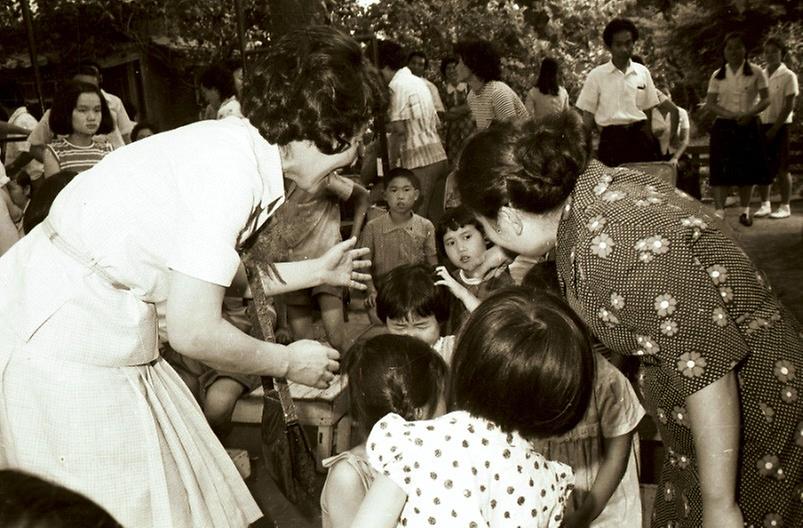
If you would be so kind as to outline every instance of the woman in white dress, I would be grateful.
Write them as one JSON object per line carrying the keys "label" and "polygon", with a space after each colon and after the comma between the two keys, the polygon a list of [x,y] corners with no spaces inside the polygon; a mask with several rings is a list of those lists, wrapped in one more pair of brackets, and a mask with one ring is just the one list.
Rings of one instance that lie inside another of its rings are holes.
{"label": "woman in white dress", "polygon": [[[356,155],[357,139],[373,112],[385,99],[382,83],[354,40],[331,28],[309,28],[287,35],[253,65],[244,99],[250,120],[229,119],[197,123],[138,142],[115,152],[71,182],[56,199],[48,218],[0,259],[0,466],[23,470],[63,485],[94,499],[126,527],[245,527],[262,514],[183,382],[157,353],[157,306],[165,312],[170,345],[178,352],[222,370],[287,378],[310,386],[327,387],[338,367],[338,352],[312,341],[299,341],[286,347],[253,339],[221,319],[222,298],[241,266],[237,249],[267,220],[284,199],[283,177],[312,193],[332,170],[351,163]],[[350,240],[339,245],[317,260],[275,266],[283,280],[266,285],[274,293],[324,284],[358,287],[367,276],[356,271],[368,264]]]}

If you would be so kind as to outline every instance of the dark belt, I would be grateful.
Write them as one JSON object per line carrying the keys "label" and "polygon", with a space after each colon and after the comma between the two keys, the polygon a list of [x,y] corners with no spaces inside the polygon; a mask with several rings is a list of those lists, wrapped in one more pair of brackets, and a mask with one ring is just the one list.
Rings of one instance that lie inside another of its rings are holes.
{"label": "dark belt", "polygon": [[629,129],[640,128],[644,126],[647,122],[646,120],[637,121],[632,123],[620,125],[611,125],[603,127],[603,129],[621,129],[625,130]]}

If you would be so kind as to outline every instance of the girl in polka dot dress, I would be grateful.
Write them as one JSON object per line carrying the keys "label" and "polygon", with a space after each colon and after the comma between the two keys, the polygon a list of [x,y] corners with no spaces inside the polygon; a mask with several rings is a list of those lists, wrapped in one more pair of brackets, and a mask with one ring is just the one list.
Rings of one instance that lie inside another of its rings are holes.
{"label": "girl in polka dot dress", "polygon": [[592,391],[595,368],[590,342],[582,323],[561,298],[547,293],[533,294],[521,288],[507,288],[496,291],[471,314],[460,335],[452,359],[448,398],[451,413],[431,420],[410,422],[395,414],[386,415],[372,430],[367,442],[367,456],[378,475],[363,502],[352,527],[434,526],[463,527],[559,527],[575,479],[570,466],[548,460],[535,449],[531,440],[568,433],[586,412]]}
{"label": "girl in polka dot dress", "polygon": [[[349,381],[350,414],[366,435],[381,418],[389,413],[411,420],[429,418],[442,414],[445,410],[444,392],[447,369],[445,361],[427,343],[410,336],[384,334],[354,345],[344,357],[343,368]],[[366,459],[366,444],[362,443],[348,451],[324,460],[323,464],[329,471],[321,496],[322,528],[345,528],[349,527],[366,492],[374,481],[375,473]]]}

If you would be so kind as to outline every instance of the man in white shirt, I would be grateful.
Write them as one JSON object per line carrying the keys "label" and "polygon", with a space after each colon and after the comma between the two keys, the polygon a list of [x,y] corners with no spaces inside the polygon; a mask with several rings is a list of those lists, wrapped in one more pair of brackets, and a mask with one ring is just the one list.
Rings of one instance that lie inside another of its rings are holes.
{"label": "man in white shirt", "polygon": [[[119,148],[130,142],[130,134],[134,124],[130,119],[120,98],[101,89],[101,92],[106,100],[115,125],[114,130],[105,137],[114,149]],[[28,138],[30,156],[43,162],[45,146],[53,139],[54,135],[50,129],[49,122],[50,111],[48,108]],[[71,78],[76,81],[91,84],[100,87],[102,78],[99,66],[92,63],[84,63],[78,67]]]}
{"label": "man in white shirt", "polygon": [[770,185],[758,186],[762,205],[752,216],[757,217],[768,216],[774,219],[781,219],[790,217],[791,177],[788,170],[789,142],[789,128],[793,120],[793,110],[799,90],[797,75],[788,68],[782,61],[787,51],[785,43],[778,38],[772,37],[765,42],[764,55],[768,66],[764,71],[768,79],[769,105],[760,115],[763,130],[766,138],[768,163],[773,177],[777,177],[781,193],[781,202],[776,211],[772,212],[769,197]]}
{"label": "man in white shirt", "polygon": [[[603,33],[603,40],[611,55],[609,62],[595,68],[589,73],[576,103],[577,108],[581,110],[586,126],[593,130],[595,124],[601,128],[597,158],[609,167],[629,162],[654,161],[659,159],[659,146],[651,130],[651,109],[661,104],[649,70],[644,66],[631,60],[634,44],[640,34],[631,20],[618,18],[608,23]],[[670,114],[672,135],[671,142],[675,144],[678,119],[677,109],[666,108]]]}
{"label": "man in white shirt", "polygon": [[432,96],[435,108],[440,118],[442,118],[445,111],[445,108],[442,102],[439,91],[436,85],[427,79],[425,75],[428,67],[428,59],[426,55],[423,51],[417,50],[409,53],[407,66],[413,74],[424,80],[428,87]]}
{"label": "man in white shirt", "polygon": [[447,157],[437,129],[440,122],[431,93],[424,80],[413,74],[409,68],[405,66],[407,58],[401,46],[393,41],[380,41],[378,45],[379,69],[390,89],[390,98],[387,129],[389,135],[388,142],[390,168],[401,167],[414,171],[421,184],[420,197],[416,210],[421,215],[435,221],[441,212],[439,206],[431,200],[437,185],[444,185],[448,167]]}

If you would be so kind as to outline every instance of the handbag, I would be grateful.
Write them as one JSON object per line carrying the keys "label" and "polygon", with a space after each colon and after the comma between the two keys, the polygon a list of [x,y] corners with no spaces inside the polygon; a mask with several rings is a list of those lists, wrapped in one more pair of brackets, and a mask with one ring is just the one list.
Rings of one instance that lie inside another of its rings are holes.
{"label": "handbag", "polygon": [[[320,496],[326,475],[319,470],[313,451],[298,418],[287,380],[262,376],[264,396],[261,428],[262,454],[266,469],[288,501],[298,506],[302,514],[311,517],[319,515]],[[260,339],[274,342],[273,324],[275,315],[272,309],[269,297],[265,293],[262,281],[265,272],[260,264],[253,261],[247,268],[247,272],[254,300],[252,318],[256,319],[254,327],[261,334]],[[268,273],[277,273],[274,268]]]}

